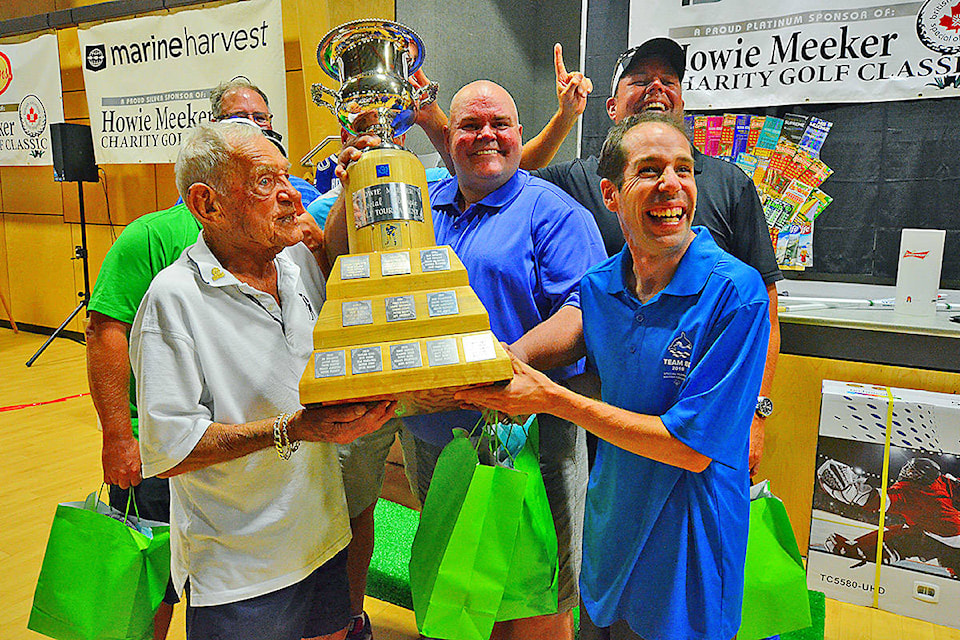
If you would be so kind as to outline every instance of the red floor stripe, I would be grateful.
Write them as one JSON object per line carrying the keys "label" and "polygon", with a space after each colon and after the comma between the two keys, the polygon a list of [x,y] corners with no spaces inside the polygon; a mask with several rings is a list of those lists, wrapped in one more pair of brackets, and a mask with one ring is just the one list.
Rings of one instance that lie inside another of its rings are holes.
{"label": "red floor stripe", "polygon": [[10,411],[56,403],[78,398],[91,395],[88,392],[50,400],[32,403],[6,406],[0,408],[0,412]]}

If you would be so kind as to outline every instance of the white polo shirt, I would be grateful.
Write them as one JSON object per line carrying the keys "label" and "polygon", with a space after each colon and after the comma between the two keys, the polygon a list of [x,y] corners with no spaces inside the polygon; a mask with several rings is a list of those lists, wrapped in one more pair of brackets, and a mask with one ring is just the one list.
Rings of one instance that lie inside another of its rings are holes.
{"label": "white polo shirt", "polygon": [[[312,254],[302,243],[284,250],[275,259],[281,305],[270,295],[244,284],[224,269],[207,247],[202,234],[196,244],[186,249],[179,259],[156,276],[140,306],[130,336],[130,358],[137,380],[137,403],[140,410],[140,446],[144,478],[174,468],[190,454],[211,423],[241,424],[300,409],[298,384],[312,351],[312,331],[324,298],[325,283]],[[170,478],[172,577],[179,593],[189,576],[192,606],[211,606],[248,599],[295,584],[342,550],[351,538],[336,445],[304,442],[288,461],[279,458],[274,447]]]}

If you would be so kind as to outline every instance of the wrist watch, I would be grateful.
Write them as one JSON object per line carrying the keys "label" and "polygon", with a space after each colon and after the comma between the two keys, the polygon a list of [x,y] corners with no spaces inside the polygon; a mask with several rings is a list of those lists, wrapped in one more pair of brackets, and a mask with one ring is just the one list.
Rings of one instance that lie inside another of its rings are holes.
{"label": "wrist watch", "polygon": [[770,397],[763,396],[758,396],[757,403],[755,409],[756,415],[762,418],[768,418],[772,413],[774,408],[774,404]]}

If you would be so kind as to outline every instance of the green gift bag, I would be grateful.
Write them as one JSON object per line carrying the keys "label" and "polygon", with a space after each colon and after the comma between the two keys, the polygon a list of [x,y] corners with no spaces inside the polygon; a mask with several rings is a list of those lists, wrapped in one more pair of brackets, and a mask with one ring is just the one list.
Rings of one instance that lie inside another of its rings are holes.
{"label": "green gift bag", "polygon": [[496,620],[509,620],[556,613],[558,609],[558,547],[556,531],[539,464],[539,431],[535,416],[529,426],[526,442],[513,461],[513,468],[528,475],[511,567]]}
{"label": "green gift bag", "polygon": [[811,621],[805,571],[793,531],[783,503],[770,493],[766,482],[754,488],[758,496],[751,500],[748,541],[745,571],[744,597],[741,626],[737,636],[738,640],[754,640],[810,627]]}
{"label": "green gift bag", "polygon": [[464,430],[456,429],[453,440],[441,451],[421,514],[420,523],[411,549],[410,580],[415,616],[419,630],[427,637],[455,640],[488,640],[499,609],[512,559],[527,480],[526,474],[506,468],[481,465],[476,450]]}
{"label": "green gift bag", "polygon": [[170,567],[169,524],[130,517],[102,503],[94,492],[85,502],[60,503],[56,510],[35,593],[28,628],[44,635],[62,640],[133,640],[150,639],[153,635],[153,617],[163,597],[169,579]]}

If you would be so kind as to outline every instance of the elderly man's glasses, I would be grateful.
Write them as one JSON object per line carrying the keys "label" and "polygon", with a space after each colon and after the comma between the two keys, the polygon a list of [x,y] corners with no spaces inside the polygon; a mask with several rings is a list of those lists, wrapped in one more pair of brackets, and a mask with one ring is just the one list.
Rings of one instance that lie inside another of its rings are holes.
{"label": "elderly man's glasses", "polygon": [[273,115],[269,113],[261,112],[234,112],[232,113],[222,115],[218,120],[219,121],[235,118],[247,118],[254,121],[261,127],[269,125],[272,121]]}

